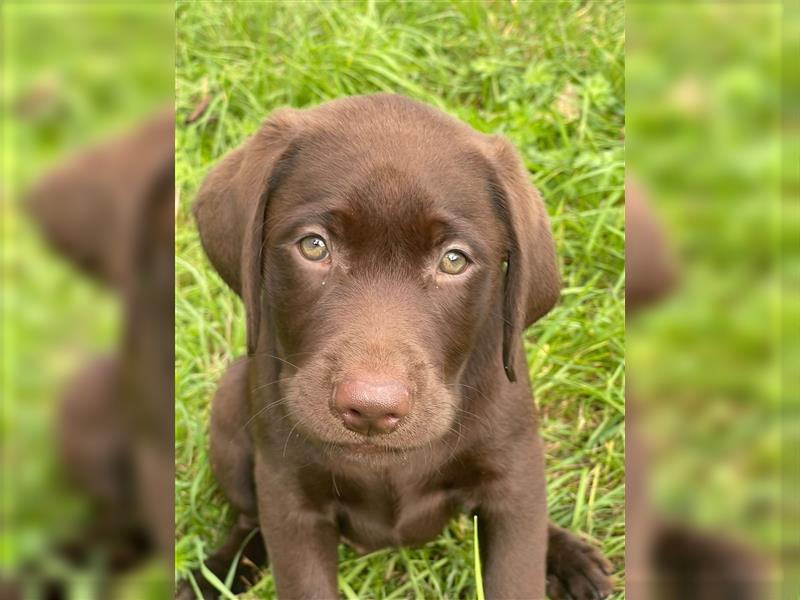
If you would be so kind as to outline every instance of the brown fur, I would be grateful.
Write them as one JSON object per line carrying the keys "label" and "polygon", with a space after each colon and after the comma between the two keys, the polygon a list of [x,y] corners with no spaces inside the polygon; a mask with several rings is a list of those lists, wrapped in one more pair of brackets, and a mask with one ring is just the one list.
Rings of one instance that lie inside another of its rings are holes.
{"label": "brown fur", "polygon": [[[212,419],[212,459],[222,486],[240,514],[258,519],[281,598],[336,597],[336,547],[341,536],[359,550],[424,543],[436,536],[459,509],[478,514],[486,593],[488,598],[544,598],[548,530],[542,450],[521,339],[523,329],[549,312],[559,296],[559,276],[546,211],[517,153],[504,138],[481,134],[435,109],[398,96],[383,94],[337,100],[307,111],[285,109],[274,114],[252,138],[222,161],[203,183],[194,209],[204,248],[224,280],[243,297],[247,318],[248,360],[238,364],[215,398]],[[330,403],[337,382],[357,371],[377,372],[402,382],[412,391],[412,409],[393,433],[368,438],[345,428]],[[551,539],[558,538],[551,578],[562,586],[560,597],[594,598],[609,592],[607,566],[599,555],[562,530],[550,528]],[[331,251],[330,260],[312,264],[298,253],[297,242],[308,233],[323,236]],[[470,266],[455,277],[436,270],[443,252],[454,247],[468,254]]]}

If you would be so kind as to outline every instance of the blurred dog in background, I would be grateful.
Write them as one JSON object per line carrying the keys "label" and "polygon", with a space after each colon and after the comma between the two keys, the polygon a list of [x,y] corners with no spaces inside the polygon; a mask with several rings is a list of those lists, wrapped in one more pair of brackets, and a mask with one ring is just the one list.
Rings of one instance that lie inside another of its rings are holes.
{"label": "blurred dog in background", "polygon": [[[55,427],[58,454],[68,475],[89,500],[91,518],[82,535],[65,541],[56,552],[75,567],[99,562],[108,577],[125,572],[147,559],[158,558],[169,570],[173,559],[174,419],[173,384],[174,345],[173,340],[174,306],[174,170],[173,161],[174,119],[172,110],[165,110],[126,134],[80,151],[43,176],[29,193],[26,204],[30,214],[53,249],[88,276],[114,291],[120,306],[120,333],[116,352],[91,360],[68,384],[58,402]],[[53,593],[61,586],[51,582]]]}

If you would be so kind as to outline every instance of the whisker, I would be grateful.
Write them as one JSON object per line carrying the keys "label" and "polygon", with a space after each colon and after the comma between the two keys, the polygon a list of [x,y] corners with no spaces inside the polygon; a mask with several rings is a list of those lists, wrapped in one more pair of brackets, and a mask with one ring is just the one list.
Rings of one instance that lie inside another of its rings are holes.
{"label": "whisker", "polygon": [[282,423],[282,421],[286,420],[291,416],[288,412],[275,421],[272,423],[276,425]]}
{"label": "whisker", "polygon": [[490,423],[488,419],[460,407],[456,407],[464,416],[470,418],[478,424],[490,427]]}
{"label": "whisker", "polygon": [[487,402],[490,402],[489,398],[482,392],[476,387],[461,383],[453,383],[449,384],[445,384],[445,387],[449,387],[456,386],[463,387],[474,391],[478,393],[482,399],[483,399]]}
{"label": "whisker", "polygon": [[288,435],[285,443],[283,449],[282,455],[285,459],[286,452],[288,445],[290,439],[296,428],[298,427],[299,423],[296,423],[291,429]]}
{"label": "whisker", "polygon": [[462,436],[462,430],[461,423],[459,423],[459,427],[457,431],[450,425],[449,430],[457,434],[456,441],[452,448],[447,460],[448,464],[452,460],[456,452]]}
{"label": "whisker", "polygon": [[286,358],[288,359],[292,357],[306,355],[313,355],[318,354],[318,351],[306,351],[302,352],[298,352],[287,355]]}
{"label": "whisker", "polygon": [[286,378],[281,378],[266,384],[259,385],[255,387],[250,390],[251,392],[255,392],[266,388],[275,384],[291,380],[293,377],[284,377]]}
{"label": "whisker", "polygon": [[282,358],[272,354],[264,352],[258,352],[253,355],[256,356],[265,356],[273,358],[286,364],[294,368],[299,370],[298,366]]}
{"label": "whisker", "polygon": [[[260,409],[247,420],[247,422],[243,425],[242,430],[246,429],[254,419],[268,410],[279,404],[290,397],[288,395],[283,397],[269,403]],[[279,420],[275,422],[280,422],[281,418]]]}

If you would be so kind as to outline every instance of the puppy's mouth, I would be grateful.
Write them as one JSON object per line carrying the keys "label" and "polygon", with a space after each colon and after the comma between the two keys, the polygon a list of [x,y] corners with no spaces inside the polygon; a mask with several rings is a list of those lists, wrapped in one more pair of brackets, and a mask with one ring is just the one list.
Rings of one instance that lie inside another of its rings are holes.
{"label": "puppy's mouth", "polygon": [[396,449],[384,446],[368,441],[363,442],[343,444],[339,446],[346,452],[358,455],[365,455],[386,454],[396,452]]}
{"label": "puppy's mouth", "polygon": [[379,438],[364,438],[363,440],[355,441],[348,441],[336,443],[328,443],[326,446],[328,452],[338,457],[356,459],[377,457],[387,459],[398,457],[415,449],[411,447],[389,445]]}

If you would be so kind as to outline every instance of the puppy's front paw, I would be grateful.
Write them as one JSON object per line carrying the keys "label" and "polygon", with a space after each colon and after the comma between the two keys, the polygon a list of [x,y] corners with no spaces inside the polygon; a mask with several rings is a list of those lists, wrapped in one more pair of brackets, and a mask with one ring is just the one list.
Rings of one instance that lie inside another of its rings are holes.
{"label": "puppy's front paw", "polygon": [[596,549],[575,535],[551,524],[549,528],[547,559],[547,595],[552,600],[599,600],[608,596],[613,589],[612,568],[608,560]]}

